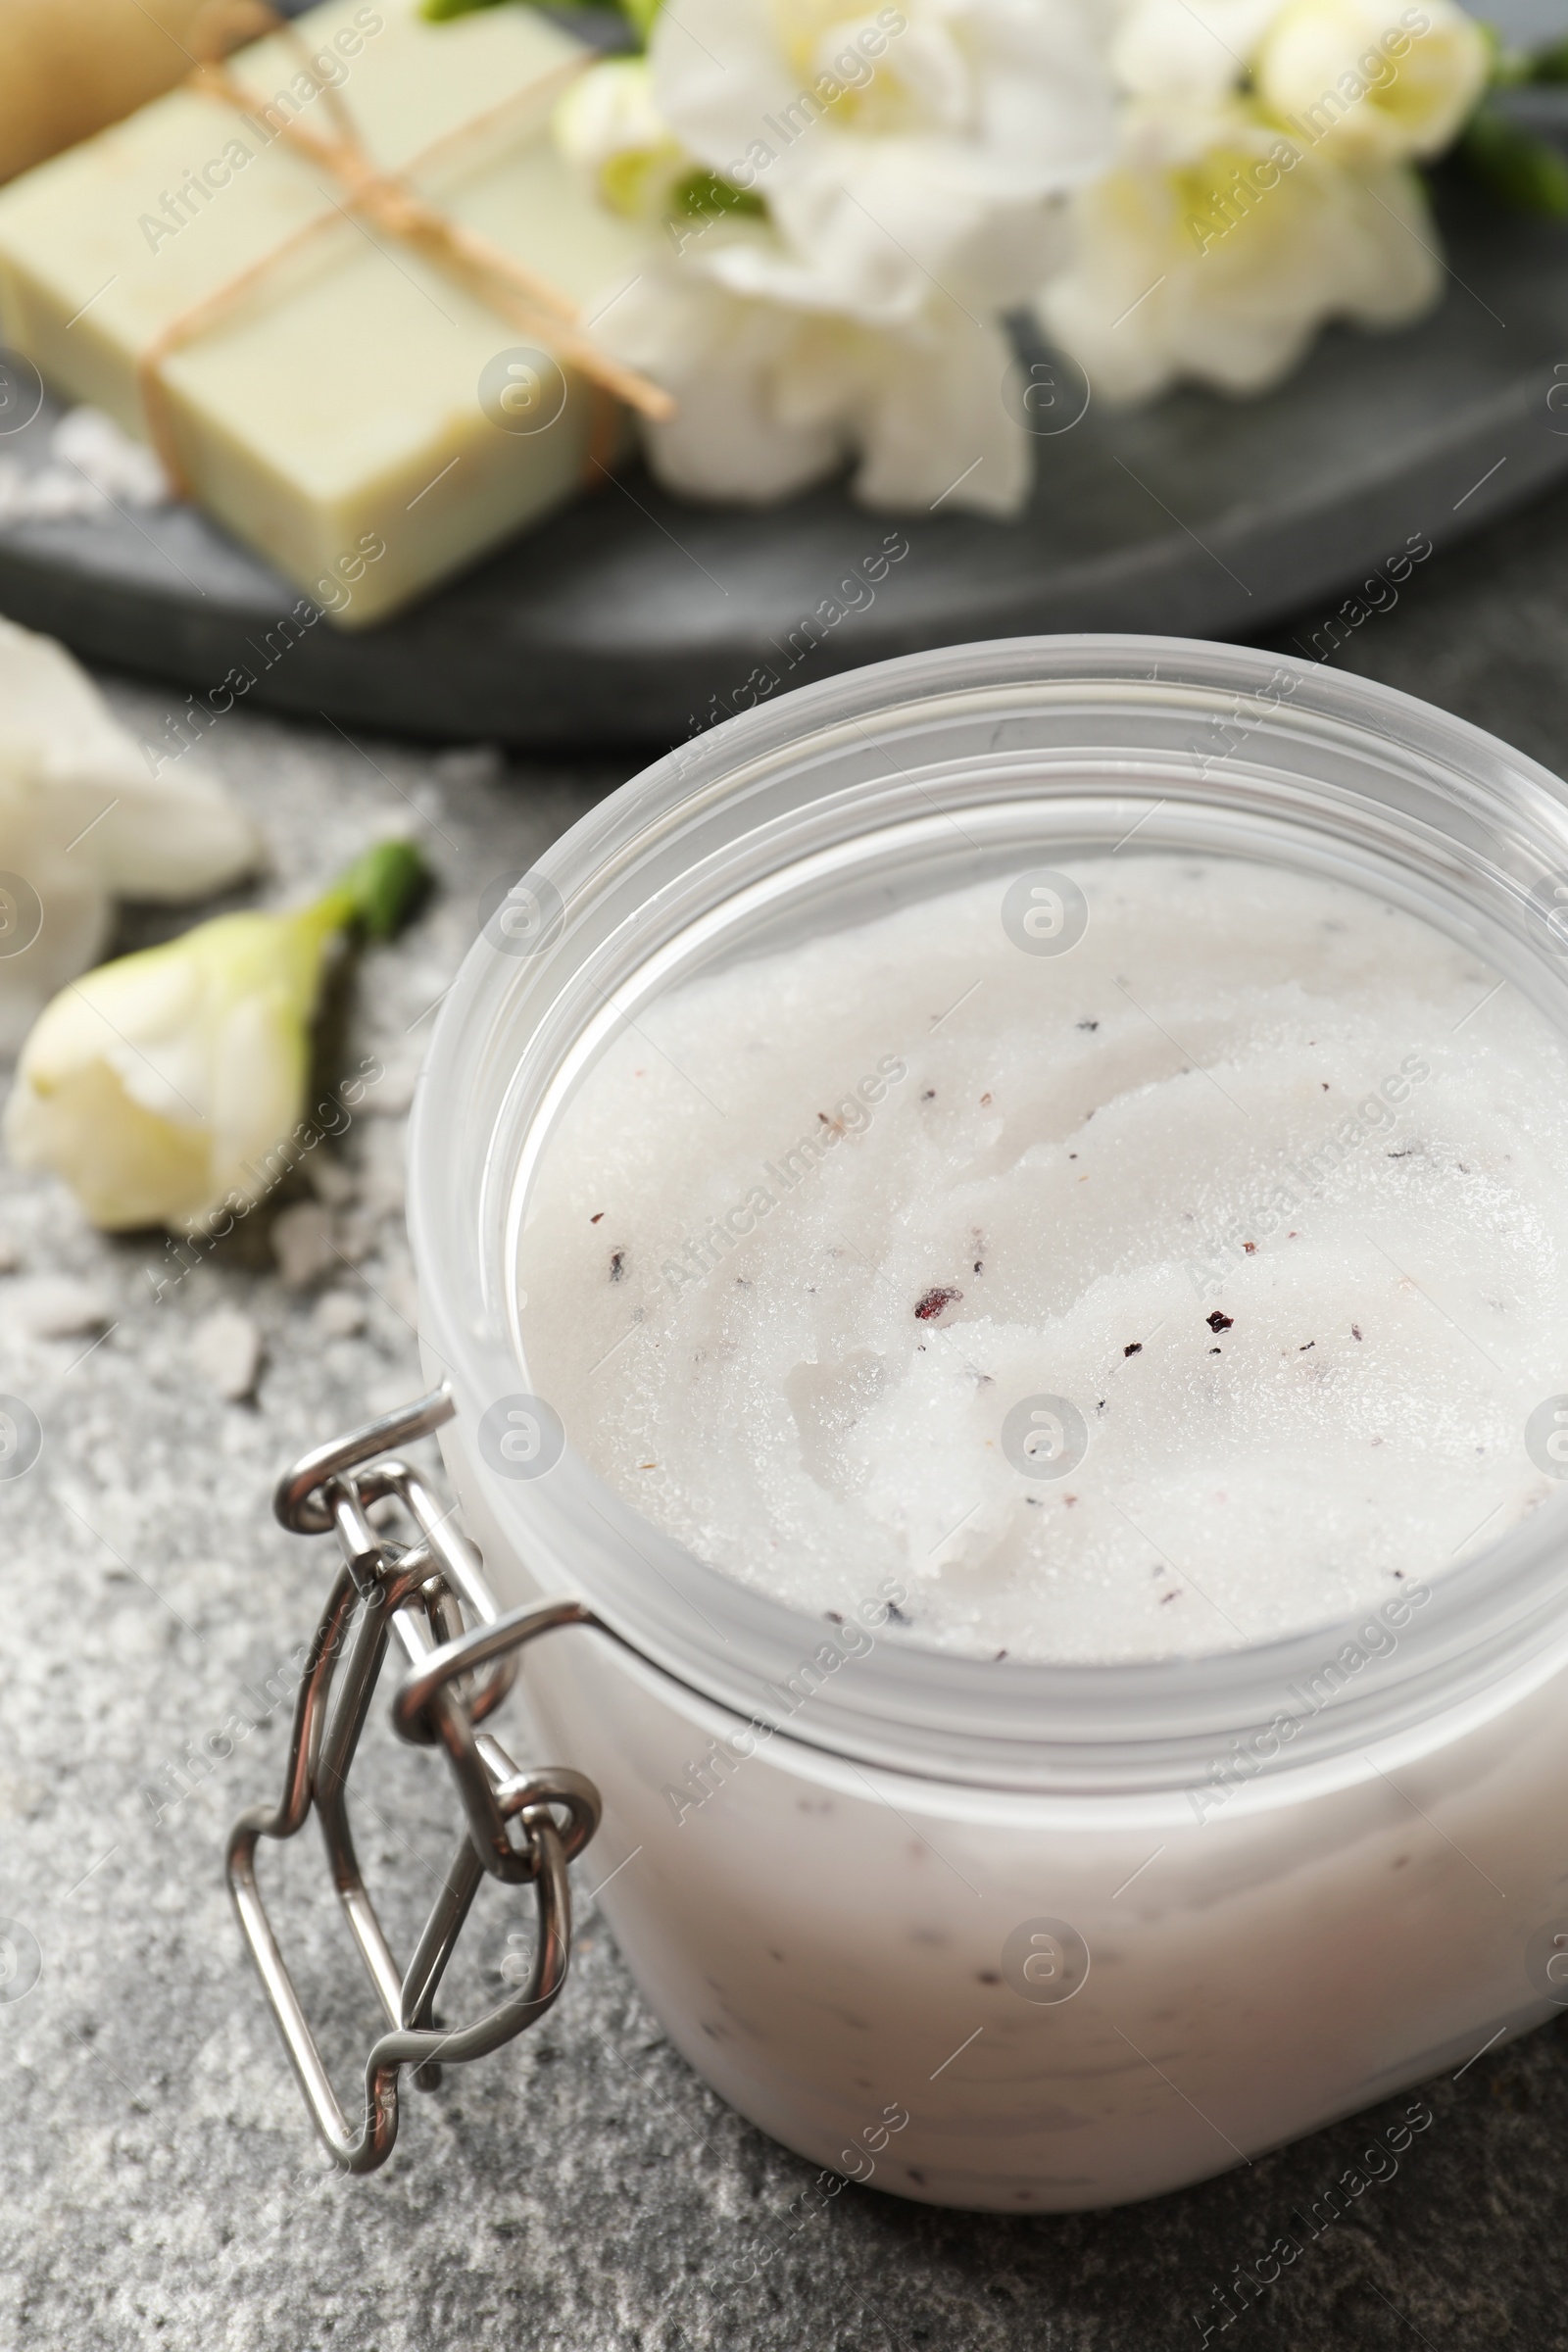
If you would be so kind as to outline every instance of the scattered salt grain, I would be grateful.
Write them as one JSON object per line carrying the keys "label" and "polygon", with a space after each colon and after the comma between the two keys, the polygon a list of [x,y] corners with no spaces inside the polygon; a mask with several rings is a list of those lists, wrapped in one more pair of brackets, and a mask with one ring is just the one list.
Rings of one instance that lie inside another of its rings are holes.
{"label": "scattered salt grain", "polygon": [[364,1331],[366,1320],[366,1311],[362,1300],[342,1289],[326,1292],[319,1299],[313,1314],[313,1326],[322,1338],[330,1340],[354,1337]]}
{"label": "scattered salt grain", "polygon": [[193,1328],[190,1350],[199,1369],[223,1399],[238,1402],[252,1395],[261,1363],[261,1337],[255,1322],[247,1315],[229,1306],[220,1306],[203,1317]]}
{"label": "scattered salt grain", "polygon": [[0,1318],[12,1330],[28,1339],[46,1340],[72,1338],[102,1329],[112,1317],[102,1293],[92,1284],[70,1276],[42,1275],[12,1281],[0,1295]]}
{"label": "scattered salt grain", "polygon": [[331,1213],[323,1202],[312,1200],[295,1203],[278,1212],[271,1229],[271,1246],[283,1284],[289,1290],[304,1289],[338,1263],[334,1249]]}

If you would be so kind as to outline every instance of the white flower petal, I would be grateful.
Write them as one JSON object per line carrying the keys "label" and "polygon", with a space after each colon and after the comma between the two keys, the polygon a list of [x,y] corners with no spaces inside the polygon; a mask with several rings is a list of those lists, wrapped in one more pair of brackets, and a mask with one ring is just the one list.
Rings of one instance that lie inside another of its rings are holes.
{"label": "white flower petal", "polygon": [[1217,100],[1240,87],[1250,66],[1252,54],[1271,20],[1279,13],[1280,0],[1134,0],[1112,44],[1109,61],[1120,84],[1134,95],[1166,100]]}
{"label": "white flower petal", "polygon": [[1054,202],[1104,168],[1114,141],[1111,94],[1087,0],[906,0],[872,17],[808,0],[683,0],[657,19],[649,57],[659,111],[697,158],[765,200],[796,264],[820,278],[831,304],[882,322],[910,318],[938,292],[949,292],[974,311],[1024,298],[1051,263]]}
{"label": "white flower petal", "polygon": [[232,1190],[251,1201],[260,1198],[276,1178],[266,1168],[269,1157],[290,1134],[298,1118],[308,1067],[308,1045],[299,1023],[275,995],[258,993],[243,998],[232,1006],[213,1039],[211,1107],[212,1193],[220,1199]]}
{"label": "white flower petal", "polygon": [[1435,234],[1418,184],[1401,169],[1357,173],[1282,139],[1276,128],[1240,104],[1220,111],[1144,110],[1130,121],[1123,167],[1077,201],[1079,250],[1072,268],[1045,291],[1039,306],[1044,324],[1085,368],[1098,394],[1113,402],[1144,399],[1185,376],[1239,394],[1258,393],[1290,371],[1325,321],[1341,316],[1374,327],[1405,323],[1430,305],[1442,289]]}
{"label": "white flower petal", "polygon": [[868,506],[903,512],[924,512],[940,502],[945,513],[964,509],[1005,518],[1017,514],[1028,497],[1034,471],[1030,441],[1004,406],[1002,391],[1013,359],[1010,344],[999,327],[978,325],[955,306],[942,306],[901,349],[890,340],[870,386],[861,437],[863,457],[855,484],[856,495]]}
{"label": "white flower petal", "polygon": [[[37,819],[60,856],[71,855],[106,888],[131,896],[175,900],[204,894],[236,879],[255,864],[259,846],[255,828],[198,763],[169,760],[157,778],[136,743],[114,717],[95,686],[65,649],[52,640],[0,619],[0,767],[26,765],[48,797],[48,812]],[[10,854],[0,811],[0,867],[23,871]]]}
{"label": "white flower petal", "polygon": [[787,497],[839,468],[848,454],[848,436],[831,418],[794,424],[781,416],[777,385],[784,361],[800,332],[800,317],[776,303],[737,296],[702,276],[648,272],[605,315],[616,351],[668,384],[678,397],[674,417],[645,431],[654,469],[670,489],[696,498],[763,506]]}
{"label": "white flower petal", "polygon": [[619,351],[670,386],[679,404],[672,419],[644,429],[651,462],[663,482],[686,495],[760,505],[789,495],[856,459],[855,492],[865,505],[922,511],[938,500],[991,514],[1014,514],[1028,496],[1031,444],[1004,401],[1011,349],[999,327],[975,321],[961,306],[935,296],[914,318],[884,329],[810,298],[814,283],[804,270],[788,285],[789,261],[768,238],[734,236],[711,254],[704,270],[648,270],[622,299],[602,309]]}

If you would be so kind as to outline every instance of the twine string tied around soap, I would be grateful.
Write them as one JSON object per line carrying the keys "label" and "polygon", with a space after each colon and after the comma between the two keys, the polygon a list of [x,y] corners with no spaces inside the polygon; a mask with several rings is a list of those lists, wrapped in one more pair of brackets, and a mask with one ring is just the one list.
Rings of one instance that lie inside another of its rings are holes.
{"label": "twine string tied around soap", "polygon": [[[292,117],[274,129],[268,115],[267,144],[280,137],[327,173],[344,192],[329,208],[167,323],[138,359],[138,382],[150,439],[176,491],[189,495],[165,370],[169,358],[239,310],[284,264],[345,218],[365,221],[430,260],[497,313],[576,368],[599,395],[609,394],[656,420],[672,416],[675,403],[663,389],[614,359],[580,326],[577,308],[563,288],[421,197],[409,176],[481,135],[505,115],[575,76],[587,60],[574,58],[425,148],[400,172],[384,171],[371,157],[339,89],[318,76],[295,28],[260,0],[216,0],[197,35],[203,54],[186,85],[233,109],[258,128],[269,108],[233,74],[223,56],[237,30],[244,39],[271,30],[283,33],[326,106],[337,135],[326,137]],[[601,396],[589,439],[588,469],[614,445],[614,412]]]}

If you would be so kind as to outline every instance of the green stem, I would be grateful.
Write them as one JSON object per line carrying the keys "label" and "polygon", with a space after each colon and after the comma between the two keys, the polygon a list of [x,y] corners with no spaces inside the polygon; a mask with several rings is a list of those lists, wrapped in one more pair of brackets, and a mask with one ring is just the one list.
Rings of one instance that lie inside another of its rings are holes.
{"label": "green stem", "polygon": [[412,842],[399,839],[375,844],[343,872],[323,895],[301,912],[298,920],[318,943],[355,924],[368,937],[382,942],[394,936],[429,879],[422,857]]}

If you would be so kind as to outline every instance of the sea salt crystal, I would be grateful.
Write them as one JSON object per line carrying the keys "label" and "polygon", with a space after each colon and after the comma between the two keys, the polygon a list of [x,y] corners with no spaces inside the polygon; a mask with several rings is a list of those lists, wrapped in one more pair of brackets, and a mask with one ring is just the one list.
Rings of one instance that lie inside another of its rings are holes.
{"label": "sea salt crystal", "polygon": [[363,1301],[344,1290],[333,1290],[324,1294],[318,1302],[312,1318],[315,1329],[323,1338],[331,1340],[354,1337],[365,1329],[366,1311]]}
{"label": "sea salt crystal", "polygon": [[79,1337],[104,1328],[111,1319],[111,1310],[101,1290],[90,1282],[64,1275],[37,1275],[10,1282],[0,1294],[0,1321],[26,1339],[53,1340]]}
{"label": "sea salt crystal", "polygon": [[309,1200],[281,1209],[272,1220],[271,1247],[284,1287],[291,1290],[304,1289],[339,1263],[334,1248],[332,1212],[323,1202]]}
{"label": "sea salt crystal", "polygon": [[197,1366],[220,1396],[230,1401],[240,1401],[252,1395],[260,1367],[262,1346],[261,1335],[254,1321],[240,1310],[221,1305],[204,1316],[193,1328],[190,1347]]}

